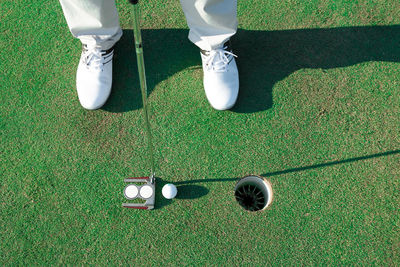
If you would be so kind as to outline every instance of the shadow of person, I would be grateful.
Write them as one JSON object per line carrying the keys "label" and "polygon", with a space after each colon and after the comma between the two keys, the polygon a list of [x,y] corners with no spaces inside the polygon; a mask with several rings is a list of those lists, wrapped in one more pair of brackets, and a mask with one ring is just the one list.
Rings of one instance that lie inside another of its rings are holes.
{"label": "shadow of person", "polygon": [[[273,106],[272,91],[274,84],[282,80],[294,72],[303,68],[322,69],[329,69],[349,66],[371,61],[400,62],[400,24],[391,26],[370,26],[316,29],[309,29],[266,31],[238,30],[237,34],[232,38],[234,53],[238,55],[237,59],[240,76],[240,91],[237,103],[231,111],[241,113],[251,113],[269,109]],[[183,29],[161,29],[153,30],[142,30],[146,71],[149,95],[157,84],[174,74],[189,67],[201,65],[199,49],[187,40],[188,31]],[[103,109],[112,112],[125,112],[141,108],[141,98],[136,65],[136,60],[133,42],[133,34],[131,30],[124,30],[124,35],[116,47],[116,55],[114,63],[114,82],[112,95]]]}
{"label": "shadow of person", "polygon": [[[168,29],[150,30],[142,30],[142,34],[147,87],[150,95],[156,85],[176,73],[189,67],[200,63],[200,57],[199,50],[187,39],[188,31],[179,29]],[[112,112],[125,112],[142,108],[142,101],[135,53],[133,31],[124,29],[122,37],[115,47],[115,56],[113,66],[113,88],[109,99],[103,109]]]}

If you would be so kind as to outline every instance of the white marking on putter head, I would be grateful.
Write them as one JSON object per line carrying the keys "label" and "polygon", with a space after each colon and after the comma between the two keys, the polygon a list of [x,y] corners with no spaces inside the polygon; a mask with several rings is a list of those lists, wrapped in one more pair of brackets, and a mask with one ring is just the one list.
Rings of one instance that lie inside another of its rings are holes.
{"label": "white marking on putter head", "polygon": [[133,184],[132,184],[125,186],[124,194],[127,199],[133,199],[137,197],[138,193],[138,191],[139,191],[137,186]]}
{"label": "white marking on putter head", "polygon": [[146,199],[150,198],[153,194],[153,189],[152,187],[148,185],[145,185],[140,188],[140,192],[141,198],[142,196],[145,200]]}

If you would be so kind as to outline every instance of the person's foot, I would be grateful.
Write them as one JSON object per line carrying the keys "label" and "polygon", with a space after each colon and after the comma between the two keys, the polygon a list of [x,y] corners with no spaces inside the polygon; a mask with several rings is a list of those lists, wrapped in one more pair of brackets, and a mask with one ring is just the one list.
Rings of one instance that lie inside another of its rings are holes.
{"label": "person's foot", "polygon": [[239,90],[239,79],[237,66],[234,57],[237,57],[232,53],[229,40],[220,48],[209,51],[201,50],[202,66],[203,66],[204,78],[203,82],[206,95],[208,100],[212,107],[218,110],[226,110],[232,108],[236,102]]}
{"label": "person's foot", "polygon": [[102,50],[95,48],[89,48],[85,45],[83,45],[83,49],[77,71],[76,82],[78,97],[81,104],[85,109],[92,110],[97,109],[104,105],[110,95],[112,83],[112,68],[113,48],[106,50]]}

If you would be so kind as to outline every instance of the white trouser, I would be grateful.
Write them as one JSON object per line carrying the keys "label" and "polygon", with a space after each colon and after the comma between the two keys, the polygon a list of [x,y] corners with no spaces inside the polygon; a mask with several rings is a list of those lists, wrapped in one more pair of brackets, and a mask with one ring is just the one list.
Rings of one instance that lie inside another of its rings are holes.
{"label": "white trouser", "polygon": [[[122,31],[120,27],[118,15],[114,0],[59,0],[70,30],[74,37],[79,38],[83,44],[90,46],[95,46],[105,50],[110,48],[122,37]],[[237,0],[180,0],[190,30],[189,35],[189,39],[200,48],[204,50],[210,50],[219,47],[233,35],[237,32],[237,18],[236,14],[237,4]]]}

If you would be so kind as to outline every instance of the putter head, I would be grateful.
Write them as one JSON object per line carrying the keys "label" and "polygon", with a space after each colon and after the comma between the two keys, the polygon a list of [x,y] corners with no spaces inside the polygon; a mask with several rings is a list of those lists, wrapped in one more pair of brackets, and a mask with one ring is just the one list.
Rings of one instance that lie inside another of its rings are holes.
{"label": "putter head", "polygon": [[132,178],[128,178],[123,181],[129,184],[124,188],[124,194],[125,198],[129,200],[133,200],[140,199],[146,201],[141,203],[123,203],[122,206],[128,208],[141,209],[145,209],[150,210],[154,208],[155,202],[155,177],[134,177]]}

